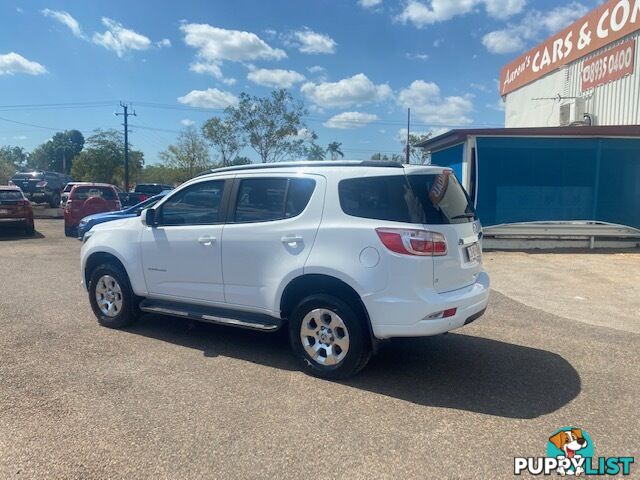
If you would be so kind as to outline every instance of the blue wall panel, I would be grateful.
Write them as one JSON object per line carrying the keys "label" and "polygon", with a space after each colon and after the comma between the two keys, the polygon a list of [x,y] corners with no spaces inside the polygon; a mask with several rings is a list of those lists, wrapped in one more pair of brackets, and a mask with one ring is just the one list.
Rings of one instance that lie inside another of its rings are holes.
{"label": "blue wall panel", "polygon": [[462,167],[464,155],[464,144],[460,144],[431,154],[431,164],[439,166],[452,168],[458,179],[459,179],[462,184],[464,180],[462,177]]}
{"label": "blue wall panel", "polygon": [[477,154],[479,169],[477,210],[484,225],[533,221],[586,220],[596,220],[624,224],[640,228],[640,140],[633,139],[561,138],[536,138],[482,137],[477,139]]}

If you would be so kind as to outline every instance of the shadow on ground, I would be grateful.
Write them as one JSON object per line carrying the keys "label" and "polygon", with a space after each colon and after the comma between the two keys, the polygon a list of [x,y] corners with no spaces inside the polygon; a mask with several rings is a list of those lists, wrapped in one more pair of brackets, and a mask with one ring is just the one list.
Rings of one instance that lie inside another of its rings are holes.
{"label": "shadow on ground", "polygon": [[[530,419],[556,411],[568,403],[580,393],[581,383],[579,375],[569,362],[559,355],[551,352],[463,334],[448,334],[435,337],[412,339],[396,339],[383,343],[378,353],[358,376],[342,383],[349,386],[421,405],[456,409],[509,418]],[[284,370],[298,370],[298,363],[290,350],[286,332],[264,333],[187,321],[168,317],[145,315],[127,332],[203,351],[206,357],[225,356]]]}
{"label": "shadow on ground", "polygon": [[25,235],[24,230],[21,228],[11,226],[0,229],[0,241],[5,241],[28,240],[41,239],[46,237],[41,233],[36,231],[34,235],[32,236]]}

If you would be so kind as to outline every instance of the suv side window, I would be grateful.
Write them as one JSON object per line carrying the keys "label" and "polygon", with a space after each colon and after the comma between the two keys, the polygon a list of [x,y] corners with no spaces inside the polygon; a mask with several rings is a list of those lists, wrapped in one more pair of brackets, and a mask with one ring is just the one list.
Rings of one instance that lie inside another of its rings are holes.
{"label": "suv side window", "polygon": [[240,181],[233,220],[237,223],[246,223],[271,221],[294,217],[300,214],[306,207],[315,188],[315,180],[306,178],[249,178]]}
{"label": "suv side window", "polygon": [[161,207],[160,211],[159,224],[167,226],[176,225],[196,225],[215,224],[220,223],[220,208],[225,182],[223,179],[217,181],[201,182],[186,188],[169,198]]}

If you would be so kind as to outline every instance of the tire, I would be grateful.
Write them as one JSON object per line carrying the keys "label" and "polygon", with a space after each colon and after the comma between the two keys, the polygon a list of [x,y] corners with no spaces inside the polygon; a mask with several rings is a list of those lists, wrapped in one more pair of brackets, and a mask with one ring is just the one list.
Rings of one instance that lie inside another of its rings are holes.
{"label": "tire", "polygon": [[35,228],[34,224],[30,224],[32,225],[27,225],[24,230],[25,231],[25,235],[30,237],[35,235]]}
{"label": "tire", "polygon": [[65,227],[65,236],[68,237],[77,237],[77,229],[73,227]]}
{"label": "tire", "polygon": [[[88,288],[90,304],[99,324],[109,328],[123,328],[133,323],[139,317],[138,301],[133,292],[127,275],[120,266],[109,263],[98,265],[91,273]],[[105,299],[105,303],[97,301],[100,295]],[[113,304],[114,308],[107,308],[109,303]]]}
{"label": "tire", "polygon": [[58,194],[53,194],[50,199],[48,203],[51,208],[59,208],[60,204],[60,195]]}
{"label": "tire", "polygon": [[[296,355],[300,359],[305,372],[317,377],[333,380],[345,379],[356,374],[365,367],[371,356],[371,344],[365,318],[361,318],[352,307],[339,298],[325,294],[307,296],[296,306],[289,320],[289,335],[292,348]],[[314,351],[313,357],[308,351]],[[311,335],[304,336],[305,331]],[[303,333],[303,323],[306,328]]]}

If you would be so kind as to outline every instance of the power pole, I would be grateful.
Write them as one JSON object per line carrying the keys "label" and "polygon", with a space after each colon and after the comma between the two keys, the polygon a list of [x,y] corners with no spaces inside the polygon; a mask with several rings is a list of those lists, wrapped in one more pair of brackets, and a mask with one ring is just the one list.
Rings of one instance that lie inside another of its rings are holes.
{"label": "power pole", "polygon": [[409,144],[410,136],[410,108],[408,108],[407,115],[407,133],[406,146],[405,159],[405,163],[408,164],[410,163],[410,142]]}
{"label": "power pole", "polygon": [[128,110],[128,105],[122,102],[121,101],[119,106],[123,108],[123,112],[116,112],[115,115],[124,117],[124,121],[123,125],[124,129],[124,188],[125,192],[129,192],[129,162],[128,139],[128,116],[137,116],[135,112],[129,113]]}

